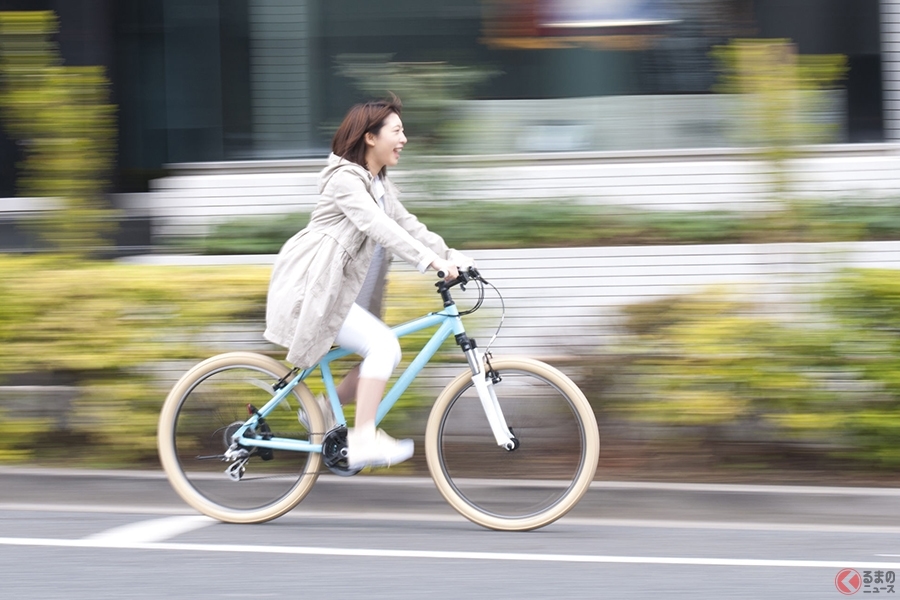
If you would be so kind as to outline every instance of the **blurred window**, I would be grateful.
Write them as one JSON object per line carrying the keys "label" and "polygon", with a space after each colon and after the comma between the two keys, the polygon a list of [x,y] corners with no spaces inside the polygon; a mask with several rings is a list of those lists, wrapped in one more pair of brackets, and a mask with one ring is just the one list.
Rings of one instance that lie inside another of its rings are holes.
{"label": "blurred window", "polygon": [[[149,176],[166,163],[320,156],[328,151],[331,133],[351,103],[374,95],[337,71],[337,58],[352,55],[382,55],[395,62],[438,62],[489,69],[498,74],[473,87],[471,99],[458,109],[459,129],[489,114],[495,133],[484,131],[482,143],[447,150],[472,152],[635,149],[726,144],[711,90],[717,76],[709,49],[736,37],[790,38],[802,53],[843,53],[851,65],[845,85],[844,140],[879,141],[883,138],[878,0],[466,0],[71,0],[24,1],[7,7],[23,5],[57,10],[61,18],[60,47],[68,64],[102,63],[109,68],[119,112],[121,173],[126,183],[131,172]],[[633,128],[659,121],[659,134],[638,136]],[[13,149],[0,143],[0,153],[9,156]]]}

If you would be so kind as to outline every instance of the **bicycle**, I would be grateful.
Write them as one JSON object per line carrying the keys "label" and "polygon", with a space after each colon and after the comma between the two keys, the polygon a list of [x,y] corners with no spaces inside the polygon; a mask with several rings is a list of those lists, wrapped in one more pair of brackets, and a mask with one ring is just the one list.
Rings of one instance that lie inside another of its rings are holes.
{"label": "bicycle", "polygon": [[[474,523],[496,530],[530,530],[550,524],[570,511],[586,492],[594,476],[599,458],[599,430],[591,407],[579,388],[565,375],[548,364],[529,358],[494,359],[467,336],[461,317],[480,309],[488,283],[473,267],[452,281],[435,283],[444,308],[392,328],[398,338],[435,326],[437,330],[381,400],[375,421],[379,423],[451,334],[466,357],[469,369],[456,376],[437,397],[427,421],[424,446],[429,471],[441,495],[454,509]],[[294,508],[310,491],[323,465],[340,476],[355,475],[346,462],[347,426],[332,375],[332,362],[351,353],[335,347],[310,369],[291,369],[269,356],[248,352],[233,352],[211,357],[189,370],[174,386],[162,406],[158,431],[159,458],[171,484],[186,503],[210,517],[229,523],[260,523],[279,517]],[[336,426],[325,432],[324,414],[304,381],[316,370],[320,371]],[[473,283],[479,288],[478,300],[472,308],[460,313],[449,290]]]}

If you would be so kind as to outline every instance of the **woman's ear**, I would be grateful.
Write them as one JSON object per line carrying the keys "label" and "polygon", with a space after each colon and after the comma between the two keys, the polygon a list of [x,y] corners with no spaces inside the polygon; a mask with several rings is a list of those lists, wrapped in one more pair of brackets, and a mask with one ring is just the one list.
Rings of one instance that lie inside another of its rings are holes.
{"label": "woman's ear", "polygon": [[364,140],[366,145],[370,147],[374,147],[375,143],[375,136],[372,132],[367,132],[364,136]]}

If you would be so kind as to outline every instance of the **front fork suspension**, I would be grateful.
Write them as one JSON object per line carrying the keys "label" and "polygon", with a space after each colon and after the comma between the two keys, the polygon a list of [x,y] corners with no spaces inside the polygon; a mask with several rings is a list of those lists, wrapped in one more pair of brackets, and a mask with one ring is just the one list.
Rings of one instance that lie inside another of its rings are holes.
{"label": "front fork suspension", "polygon": [[484,410],[493,434],[498,445],[509,451],[515,450],[519,445],[519,441],[507,424],[495,392],[494,385],[502,380],[499,374],[491,367],[489,359],[481,350],[477,348],[474,341],[466,338],[458,343],[462,346],[472,373],[472,380]]}

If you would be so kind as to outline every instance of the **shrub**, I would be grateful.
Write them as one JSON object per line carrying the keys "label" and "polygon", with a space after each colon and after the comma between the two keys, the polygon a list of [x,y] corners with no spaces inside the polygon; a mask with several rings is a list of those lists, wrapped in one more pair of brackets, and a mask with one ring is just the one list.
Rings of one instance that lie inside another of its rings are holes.
{"label": "shrub", "polygon": [[58,420],[31,423],[44,431],[43,439],[22,435],[14,445],[19,458],[61,455],[51,439],[63,444],[78,440],[79,446],[71,448],[71,455],[98,461],[130,462],[146,460],[155,454],[155,420],[165,392],[164,384],[152,375],[157,365],[177,360],[194,361],[219,350],[204,332],[216,323],[260,319],[263,313],[269,268],[249,266],[218,268],[137,266],[53,257],[0,257],[0,269],[4,274],[0,287],[0,382],[24,382],[40,386],[65,384],[78,390],[74,401],[60,409],[70,411],[62,426]]}
{"label": "shrub", "polygon": [[803,319],[768,316],[749,303],[736,300],[721,290],[636,305],[626,309],[628,337],[622,349],[628,360],[619,377],[618,394],[613,401],[614,409],[634,420],[665,425],[713,438],[727,430],[757,444],[804,444],[826,449],[829,456],[854,458],[869,467],[896,466],[900,461],[896,442],[900,427],[900,285],[896,270],[850,270],[828,286],[821,302]]}
{"label": "shrub", "polygon": [[[0,255],[0,299],[0,384],[59,386],[74,390],[72,401],[50,402],[18,412],[0,405],[0,462],[33,460],[74,461],[92,465],[156,464],[155,434],[159,408],[175,378],[196,361],[233,348],[233,342],[213,334],[224,325],[258,331],[261,344],[269,266],[230,265],[217,267],[141,266],[57,257],[16,257]],[[438,307],[428,279],[418,275],[393,274],[390,280],[387,321],[394,324]],[[429,405],[434,396],[418,387],[411,388],[392,412],[388,427],[408,427],[407,420]],[[431,332],[425,332],[403,339],[404,361],[412,360],[416,349]],[[285,351],[270,345],[267,351],[281,360]]]}

